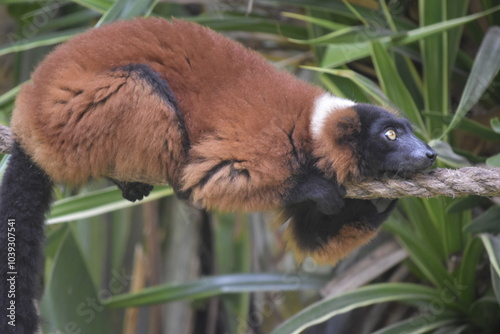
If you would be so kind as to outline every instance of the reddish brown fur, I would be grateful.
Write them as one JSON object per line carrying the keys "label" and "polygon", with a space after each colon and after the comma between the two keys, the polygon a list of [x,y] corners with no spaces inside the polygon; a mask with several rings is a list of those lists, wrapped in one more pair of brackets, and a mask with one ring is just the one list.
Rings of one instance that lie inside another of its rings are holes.
{"label": "reddish brown fur", "polygon": [[355,136],[360,132],[361,126],[357,113],[352,109],[348,108],[333,112],[326,118],[323,130],[320,135],[314,146],[314,153],[319,159],[316,165],[326,173],[328,177],[332,178],[336,177],[339,183],[344,183],[347,179],[359,177],[358,161],[354,147]]}
{"label": "reddish brown fur", "polygon": [[355,249],[367,243],[377,235],[379,229],[372,229],[368,227],[364,228],[358,228],[346,225],[341,228],[338,234],[316,250],[311,252],[306,252],[296,245],[297,243],[290,229],[288,229],[286,235],[289,245],[293,251],[295,256],[299,261],[303,260],[306,256],[311,256],[316,263],[333,265],[346,257]]}
{"label": "reddish brown fur", "polygon": [[347,225],[342,227],[338,235],[334,238],[330,239],[326,245],[309,255],[316,261],[319,263],[328,264],[334,264],[346,257],[354,250],[367,243],[377,235],[378,230],[373,230],[368,228],[364,229],[360,229]]}

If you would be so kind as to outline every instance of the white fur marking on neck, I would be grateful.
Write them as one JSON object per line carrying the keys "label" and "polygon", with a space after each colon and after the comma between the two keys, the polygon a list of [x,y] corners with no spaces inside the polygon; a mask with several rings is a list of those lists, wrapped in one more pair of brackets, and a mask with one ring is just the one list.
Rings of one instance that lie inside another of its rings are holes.
{"label": "white fur marking on neck", "polygon": [[334,96],[328,93],[324,93],[316,100],[312,114],[311,121],[310,129],[314,138],[317,138],[320,134],[323,128],[325,120],[329,114],[336,111],[354,106],[356,103],[352,101],[347,99]]}

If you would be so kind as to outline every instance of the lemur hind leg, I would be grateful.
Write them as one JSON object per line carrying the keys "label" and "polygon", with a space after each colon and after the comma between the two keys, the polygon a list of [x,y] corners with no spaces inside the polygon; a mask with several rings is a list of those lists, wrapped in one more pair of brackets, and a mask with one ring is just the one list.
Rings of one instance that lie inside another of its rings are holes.
{"label": "lemur hind leg", "polygon": [[[86,72],[71,81],[62,79],[52,86],[48,99],[51,107],[49,113],[42,110],[40,117],[25,117],[30,124],[28,130],[18,124],[17,129],[22,137],[28,139],[21,143],[33,157],[33,159],[55,182],[77,186],[85,184],[90,180],[105,177],[110,177],[118,181],[141,182],[152,184],[170,184],[175,188],[179,173],[185,161],[189,147],[189,139],[182,113],[168,84],[167,80],[149,66],[144,64],[133,64],[98,73]],[[36,133],[28,134],[33,128]]]}
{"label": "lemur hind leg", "polygon": [[148,184],[139,182],[130,182],[120,181],[109,178],[112,182],[114,182],[122,192],[123,197],[128,200],[134,202],[138,200],[142,200],[143,198],[147,197],[153,188],[153,185]]}

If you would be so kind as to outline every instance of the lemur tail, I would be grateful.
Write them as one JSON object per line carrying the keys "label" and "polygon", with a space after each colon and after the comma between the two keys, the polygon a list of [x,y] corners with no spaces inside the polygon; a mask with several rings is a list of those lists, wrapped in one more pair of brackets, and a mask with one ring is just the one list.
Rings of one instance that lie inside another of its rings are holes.
{"label": "lemur tail", "polygon": [[34,302],[40,292],[42,267],[42,245],[44,238],[44,222],[45,214],[49,209],[52,198],[52,182],[45,172],[38,167],[17,143],[15,143],[12,152],[0,189],[0,333],[7,334],[31,334],[37,331],[39,321]]}

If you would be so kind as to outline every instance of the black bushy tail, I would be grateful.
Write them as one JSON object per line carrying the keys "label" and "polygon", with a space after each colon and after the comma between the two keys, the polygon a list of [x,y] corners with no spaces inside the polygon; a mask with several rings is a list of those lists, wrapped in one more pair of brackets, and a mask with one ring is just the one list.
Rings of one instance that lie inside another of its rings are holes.
{"label": "black bushy tail", "polygon": [[42,246],[44,238],[44,216],[49,209],[52,197],[52,182],[45,172],[37,166],[17,143],[15,143],[12,152],[0,189],[0,334],[30,334],[35,333],[38,327],[38,317],[34,302],[39,296],[41,284],[42,262]]}

